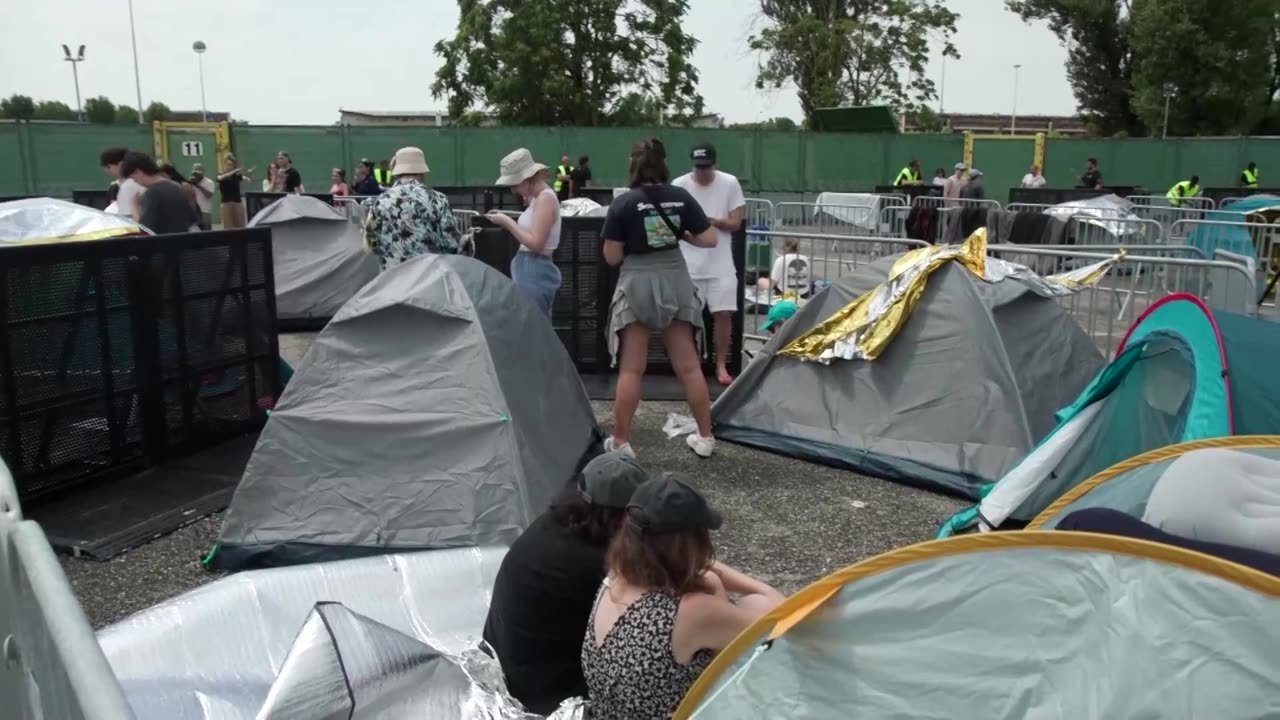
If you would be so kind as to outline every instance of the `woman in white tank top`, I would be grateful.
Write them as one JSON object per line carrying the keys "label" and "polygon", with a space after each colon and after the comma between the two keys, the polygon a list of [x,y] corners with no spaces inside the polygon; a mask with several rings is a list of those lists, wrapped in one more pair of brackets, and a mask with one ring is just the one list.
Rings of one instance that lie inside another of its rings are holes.
{"label": "woman in white tank top", "polygon": [[561,213],[558,199],[546,181],[548,166],[535,162],[529,150],[521,147],[504,158],[499,166],[501,174],[495,184],[510,187],[526,204],[526,208],[517,221],[499,211],[491,212],[488,216],[493,222],[511,233],[520,245],[511,267],[511,276],[524,297],[532,303],[550,320],[554,301],[561,284],[561,275],[551,256],[559,243],[561,230]]}

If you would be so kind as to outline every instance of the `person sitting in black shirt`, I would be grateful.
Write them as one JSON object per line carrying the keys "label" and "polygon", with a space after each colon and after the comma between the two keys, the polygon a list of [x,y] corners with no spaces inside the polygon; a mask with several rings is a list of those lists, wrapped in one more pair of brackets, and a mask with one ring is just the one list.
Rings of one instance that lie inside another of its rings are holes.
{"label": "person sitting in black shirt", "polygon": [[575,483],[513,543],[497,574],[483,637],[494,650],[504,672],[509,692],[532,712],[545,715],[553,712],[565,699],[588,694],[581,663],[582,637],[588,624],[597,591],[605,575],[605,557],[610,541],[624,520],[626,506],[636,488],[649,477],[633,457],[613,451],[589,461]]}
{"label": "person sitting in black shirt", "polygon": [[586,193],[582,192],[589,187],[592,179],[592,173],[589,164],[589,156],[583,155],[579,158],[577,167],[570,173],[572,197],[582,197]]}
{"label": "person sitting in black shirt", "polygon": [[197,231],[199,218],[189,197],[177,182],[170,180],[150,156],[139,152],[128,152],[120,165],[120,177],[134,180],[145,188],[140,205],[140,224],[156,234],[170,234]]}

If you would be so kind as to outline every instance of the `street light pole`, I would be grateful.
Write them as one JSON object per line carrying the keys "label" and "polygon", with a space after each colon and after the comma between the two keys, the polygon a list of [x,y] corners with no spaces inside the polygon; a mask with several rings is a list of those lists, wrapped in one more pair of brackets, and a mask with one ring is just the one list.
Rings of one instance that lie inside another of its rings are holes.
{"label": "street light pole", "polygon": [[144,123],[143,115],[144,113],[140,88],[140,82],[139,67],[133,11],[133,0],[129,0],[128,4],[130,28],[135,79],[135,84],[139,125]]}
{"label": "street light pole", "polygon": [[1163,87],[1165,99],[1164,117],[1163,122],[1162,139],[1167,139],[1168,125],[1171,98],[1174,92],[1174,88],[1171,84],[1167,84]]}
{"label": "street light pole", "polygon": [[192,47],[198,58],[199,76],[201,95],[202,121],[207,123],[207,107],[205,99],[205,88],[203,74],[203,66],[202,57],[207,47],[203,41],[196,41]]}
{"label": "street light pole", "polygon": [[1022,64],[1013,64],[1014,74],[1013,103],[1011,118],[1011,135],[1016,135],[1017,104],[1019,72]]}
{"label": "street light pole", "polygon": [[75,85],[75,91],[77,106],[77,120],[83,123],[83,115],[80,92],[78,81],[78,70],[77,65],[85,60],[85,45],[80,45],[76,56],[73,56],[69,47],[63,43],[62,48],[64,51],[64,60],[72,63],[73,73],[73,78]]}

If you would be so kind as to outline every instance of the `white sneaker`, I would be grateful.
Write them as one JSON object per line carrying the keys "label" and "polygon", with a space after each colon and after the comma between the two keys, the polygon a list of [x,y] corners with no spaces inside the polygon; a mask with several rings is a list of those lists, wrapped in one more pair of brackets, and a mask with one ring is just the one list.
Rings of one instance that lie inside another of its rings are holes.
{"label": "white sneaker", "polygon": [[629,456],[634,459],[636,454],[632,446],[629,442],[622,443],[621,445],[615,446],[615,441],[613,437],[609,436],[604,441],[603,446],[604,452],[611,452],[616,451]]}
{"label": "white sneaker", "polygon": [[686,443],[697,455],[703,458],[711,458],[715,447],[716,441],[713,437],[703,437],[695,432],[690,434],[686,438]]}

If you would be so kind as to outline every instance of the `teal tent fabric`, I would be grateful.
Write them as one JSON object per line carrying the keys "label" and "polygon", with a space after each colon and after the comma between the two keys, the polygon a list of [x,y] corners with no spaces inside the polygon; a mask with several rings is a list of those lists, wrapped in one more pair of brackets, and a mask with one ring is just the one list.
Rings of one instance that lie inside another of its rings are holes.
{"label": "teal tent fabric", "polygon": [[1231,313],[1215,312],[1214,316],[1222,336],[1228,359],[1228,381],[1230,386],[1234,435],[1280,433],[1280,360],[1280,323]]}
{"label": "teal tent fabric", "polygon": [[[1251,236],[1247,228],[1218,225],[1203,225],[1195,227],[1188,237],[1188,243],[1202,250],[1211,258],[1216,250],[1224,250],[1257,259],[1256,250]],[[1280,197],[1262,194],[1239,199],[1218,210],[1205,212],[1202,220],[1217,223],[1238,223],[1246,221],[1245,214],[1271,208],[1280,208]]]}

